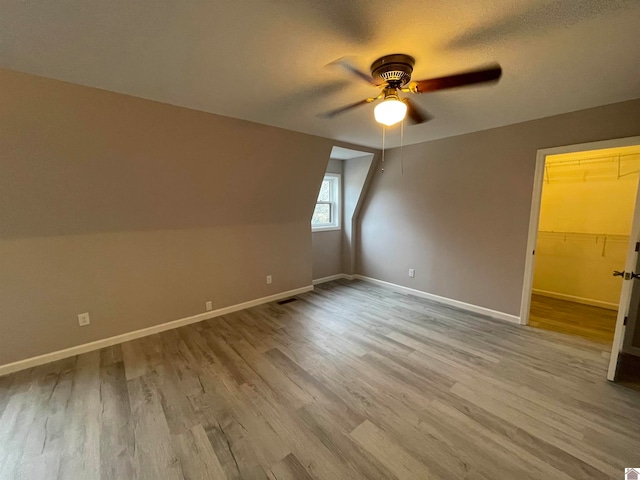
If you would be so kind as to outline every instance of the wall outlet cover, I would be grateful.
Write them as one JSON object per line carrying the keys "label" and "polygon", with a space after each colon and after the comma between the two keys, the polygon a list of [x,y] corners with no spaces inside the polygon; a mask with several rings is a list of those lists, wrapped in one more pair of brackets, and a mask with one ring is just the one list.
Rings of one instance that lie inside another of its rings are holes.
{"label": "wall outlet cover", "polygon": [[86,312],[78,315],[78,320],[79,326],[86,326],[90,324],[90,317],[88,312]]}

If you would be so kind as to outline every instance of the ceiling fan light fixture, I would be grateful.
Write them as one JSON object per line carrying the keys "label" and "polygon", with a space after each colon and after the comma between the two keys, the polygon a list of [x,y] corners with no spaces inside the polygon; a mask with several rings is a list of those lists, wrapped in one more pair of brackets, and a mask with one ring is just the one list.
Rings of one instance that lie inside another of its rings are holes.
{"label": "ceiling fan light fixture", "polygon": [[396,97],[389,97],[375,107],[374,112],[375,119],[377,122],[387,126],[392,126],[400,122],[405,118],[407,111],[407,105]]}
{"label": "ceiling fan light fixture", "polygon": [[386,126],[392,126],[400,122],[408,115],[411,124],[422,124],[433,118],[408,97],[400,98],[399,92],[414,94],[422,94],[472,85],[498,82],[502,74],[502,68],[497,63],[476,69],[445,76],[415,81],[411,79],[415,62],[414,58],[405,54],[390,54],[382,57],[373,62],[370,68],[371,74],[365,73],[349,63],[344,58],[336,62],[352,74],[381,90],[380,94],[325,113],[322,117],[331,118],[364,105],[382,100],[374,110],[374,116],[376,121]]}

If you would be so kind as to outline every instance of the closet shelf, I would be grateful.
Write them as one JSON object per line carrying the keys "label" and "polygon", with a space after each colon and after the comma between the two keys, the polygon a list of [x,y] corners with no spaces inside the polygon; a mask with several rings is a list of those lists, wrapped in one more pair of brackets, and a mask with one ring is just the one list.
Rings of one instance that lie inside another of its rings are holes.
{"label": "closet shelf", "polygon": [[602,233],[587,233],[575,232],[553,231],[545,231],[541,230],[537,233],[539,237],[549,237],[558,238],[577,239],[594,240],[597,242],[601,240],[609,242],[613,242],[628,243],[630,240],[630,235],[622,235]]}

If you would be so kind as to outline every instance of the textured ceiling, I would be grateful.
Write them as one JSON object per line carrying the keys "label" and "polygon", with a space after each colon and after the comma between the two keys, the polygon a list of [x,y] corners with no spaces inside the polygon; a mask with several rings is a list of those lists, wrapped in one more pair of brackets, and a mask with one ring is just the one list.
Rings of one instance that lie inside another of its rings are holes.
{"label": "textured ceiling", "polygon": [[[404,131],[405,145],[640,97],[640,0],[521,0],[477,0],[473,2],[453,2],[449,0],[355,0],[242,0],[161,2],[148,0],[0,0],[0,67],[12,69],[173,104],[374,147],[381,146],[381,127],[374,122],[372,104],[333,120],[318,118],[316,114],[376,94],[376,89],[327,64],[343,56],[349,56],[364,71],[379,56],[400,51],[414,56],[417,61],[413,79],[429,78],[499,61],[505,72],[498,86],[476,87],[412,97],[436,119],[420,126],[407,126]],[[387,146],[399,145],[401,129],[395,128],[387,133]]]}
{"label": "textured ceiling", "polygon": [[372,155],[369,153],[345,148],[337,146],[334,146],[331,151],[330,158],[336,160],[347,160],[355,158],[359,158],[365,156]]}

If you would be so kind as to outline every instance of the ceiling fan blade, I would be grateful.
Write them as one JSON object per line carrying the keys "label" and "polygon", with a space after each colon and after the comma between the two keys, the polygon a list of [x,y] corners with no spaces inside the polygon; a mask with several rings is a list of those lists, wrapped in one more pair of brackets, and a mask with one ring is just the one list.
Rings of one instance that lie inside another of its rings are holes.
{"label": "ceiling fan blade", "polygon": [[423,93],[459,87],[476,84],[490,82],[494,82],[500,79],[502,72],[501,66],[497,64],[490,67],[448,76],[411,82],[409,88],[414,93]]}
{"label": "ceiling fan blade", "polygon": [[419,124],[424,123],[434,118],[424,110],[416,105],[416,103],[406,97],[401,100],[407,105],[407,114],[412,124]]}
{"label": "ceiling fan blade", "polygon": [[370,75],[362,71],[353,65],[347,59],[343,57],[332,62],[328,65],[336,65],[341,67],[350,73],[354,75],[372,85],[379,86]]}
{"label": "ceiling fan blade", "polygon": [[355,108],[372,102],[377,100],[377,96],[372,98],[368,98],[355,103],[344,106],[319,115],[324,118],[332,118],[345,112]]}

